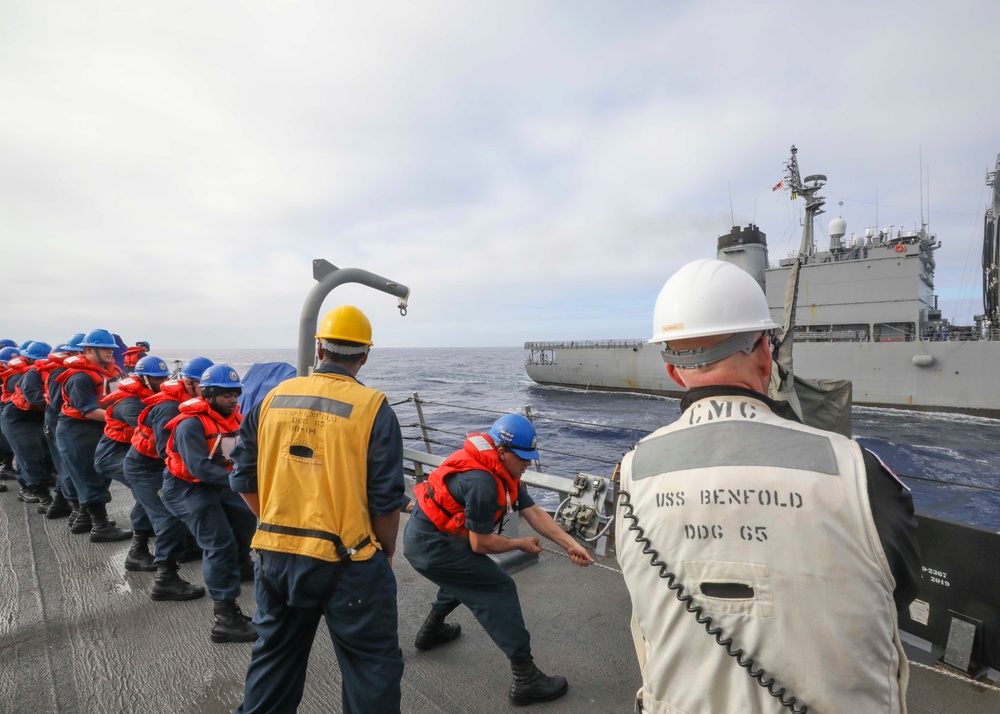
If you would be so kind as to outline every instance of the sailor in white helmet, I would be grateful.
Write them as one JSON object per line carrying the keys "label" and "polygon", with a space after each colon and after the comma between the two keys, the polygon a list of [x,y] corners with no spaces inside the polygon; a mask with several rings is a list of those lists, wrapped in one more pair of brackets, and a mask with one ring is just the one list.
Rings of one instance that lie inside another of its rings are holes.
{"label": "sailor in white helmet", "polygon": [[877,459],[850,439],[778,416],[790,412],[766,397],[772,361],[770,335],[780,327],[772,321],[763,291],[752,277],[732,263],[700,259],[684,266],[666,282],[655,304],[652,343],[662,345],[668,375],[685,390],[680,419],[641,440],[622,462],[618,555],[633,605],[632,629],[643,680],[637,711],[695,714],[798,712],[904,712],[908,670],[898,633],[897,612],[915,599],[921,574],[911,494]]}

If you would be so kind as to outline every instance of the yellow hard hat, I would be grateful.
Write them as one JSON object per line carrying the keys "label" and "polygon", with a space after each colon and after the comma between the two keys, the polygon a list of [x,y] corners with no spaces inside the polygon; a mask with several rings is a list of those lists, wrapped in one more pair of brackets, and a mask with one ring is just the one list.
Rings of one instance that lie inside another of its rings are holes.
{"label": "yellow hard hat", "polygon": [[361,310],[348,304],[331,309],[322,319],[319,330],[316,335],[316,339],[340,340],[365,344],[371,346],[372,328],[369,320]]}

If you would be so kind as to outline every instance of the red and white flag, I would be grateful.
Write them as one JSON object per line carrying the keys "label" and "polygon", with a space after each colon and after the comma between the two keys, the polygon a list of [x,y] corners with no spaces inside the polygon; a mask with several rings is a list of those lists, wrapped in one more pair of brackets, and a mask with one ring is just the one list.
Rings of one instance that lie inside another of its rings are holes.
{"label": "red and white flag", "polygon": [[772,189],[772,191],[776,191],[783,188],[784,184],[783,180],[777,183]]}

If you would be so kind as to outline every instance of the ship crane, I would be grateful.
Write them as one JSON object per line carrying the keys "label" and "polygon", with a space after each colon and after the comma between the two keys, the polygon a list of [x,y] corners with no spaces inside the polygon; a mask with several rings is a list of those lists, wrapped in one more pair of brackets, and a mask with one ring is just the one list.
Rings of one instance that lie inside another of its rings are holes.
{"label": "ship crane", "polygon": [[813,230],[815,217],[825,212],[822,209],[825,204],[825,197],[819,196],[818,191],[825,185],[827,178],[824,174],[813,174],[801,179],[797,159],[797,148],[792,144],[790,158],[786,165],[786,172],[785,179],[790,190],[792,201],[799,196],[805,197],[805,215],[802,238],[799,252],[799,256],[805,258],[815,253],[815,246]]}

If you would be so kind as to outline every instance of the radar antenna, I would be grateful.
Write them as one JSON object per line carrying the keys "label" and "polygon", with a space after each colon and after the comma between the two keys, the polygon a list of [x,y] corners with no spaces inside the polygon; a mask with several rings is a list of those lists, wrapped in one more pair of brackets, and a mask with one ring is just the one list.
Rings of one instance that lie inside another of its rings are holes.
{"label": "radar antenna", "polygon": [[821,209],[825,204],[825,198],[816,194],[825,184],[827,177],[821,174],[810,175],[801,180],[797,159],[797,148],[792,144],[790,158],[786,165],[785,179],[790,189],[792,201],[800,195],[804,197],[806,202],[802,237],[799,253],[800,257],[807,257],[815,253],[813,227],[815,218],[825,212]]}
{"label": "radar antenna", "polygon": [[983,266],[983,299],[985,316],[991,327],[991,331],[996,331],[1000,326],[1000,269],[997,264],[1000,260],[1000,184],[996,181],[1000,173],[1000,154],[998,154],[996,170],[987,174],[986,185],[992,188],[992,204],[987,207],[985,217],[982,268]]}

